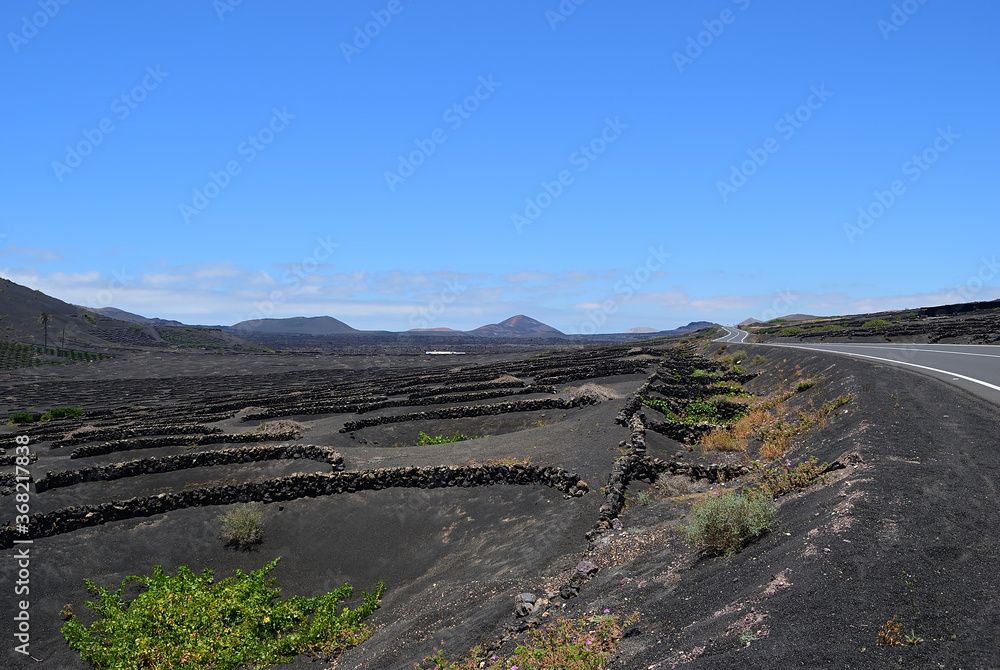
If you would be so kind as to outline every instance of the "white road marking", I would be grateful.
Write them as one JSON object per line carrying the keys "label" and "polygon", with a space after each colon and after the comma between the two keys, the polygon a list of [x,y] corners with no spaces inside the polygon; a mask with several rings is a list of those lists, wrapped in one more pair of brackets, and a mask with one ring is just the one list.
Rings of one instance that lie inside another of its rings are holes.
{"label": "white road marking", "polygon": [[[982,380],[946,370],[904,361],[841,350],[822,349],[817,346],[767,343],[758,343],[762,346],[768,346],[790,348],[851,356],[901,365],[938,373],[946,376],[952,375],[951,381],[963,380],[989,388],[1000,392],[1000,386]],[[938,353],[956,355],[966,355],[995,358],[1000,358],[1000,355],[969,352],[943,351],[935,351],[925,347],[960,346],[990,346],[983,345],[916,344],[910,347],[894,347],[890,345],[864,344],[845,344],[852,347],[917,352],[923,350],[929,353]],[[735,332],[726,327],[722,327],[727,331],[727,335],[715,341],[743,343],[750,332],[735,329]],[[734,338],[742,333],[742,338],[737,342]],[[839,343],[829,343],[834,345]]]}
{"label": "white road marking", "polygon": [[[922,347],[931,345],[916,344],[909,347],[895,347],[890,345],[870,344],[836,343],[830,342],[829,345],[841,345],[862,348],[872,348],[880,350],[894,350],[912,352],[926,351],[929,353],[934,353],[973,356],[1000,358],[1000,354],[990,354],[967,352],[943,351],[936,351],[932,349],[923,349]],[[816,348],[813,346],[803,343],[799,348]],[[780,345],[776,344],[773,346],[796,346],[794,345]],[[968,346],[989,346],[987,345],[965,345]],[[951,346],[949,345],[936,345],[939,346]]]}
{"label": "white road marking", "polygon": [[954,380],[960,379],[984,386],[1000,392],[1000,386],[981,380],[949,371],[908,362],[856,353],[845,351],[822,349],[815,347],[806,347],[791,345],[784,345],[770,344],[764,346],[771,346],[791,348],[798,348],[802,350],[808,350],[852,356],[913,367],[938,373],[945,375],[954,375]]}

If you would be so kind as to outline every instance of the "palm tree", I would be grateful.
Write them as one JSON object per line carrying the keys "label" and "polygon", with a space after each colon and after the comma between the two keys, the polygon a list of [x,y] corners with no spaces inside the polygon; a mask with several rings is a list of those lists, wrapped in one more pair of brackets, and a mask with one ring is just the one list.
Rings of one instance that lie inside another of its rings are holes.
{"label": "palm tree", "polygon": [[45,335],[44,336],[44,345],[47,349],[47,327],[51,318],[49,314],[43,311],[38,317],[38,322],[43,326]]}

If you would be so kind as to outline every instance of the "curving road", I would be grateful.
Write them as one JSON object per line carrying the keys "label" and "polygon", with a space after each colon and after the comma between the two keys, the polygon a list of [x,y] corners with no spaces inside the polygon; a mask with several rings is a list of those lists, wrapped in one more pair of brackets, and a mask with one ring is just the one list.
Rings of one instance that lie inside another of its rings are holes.
{"label": "curving road", "polygon": [[895,365],[937,378],[969,391],[994,403],[1000,404],[1000,346],[994,345],[932,344],[916,344],[896,343],[874,344],[834,343],[810,344],[803,343],[789,344],[759,343],[747,342],[749,332],[737,328],[722,326],[728,333],[714,341],[718,342],[754,344],[760,346],[803,349],[843,355]]}

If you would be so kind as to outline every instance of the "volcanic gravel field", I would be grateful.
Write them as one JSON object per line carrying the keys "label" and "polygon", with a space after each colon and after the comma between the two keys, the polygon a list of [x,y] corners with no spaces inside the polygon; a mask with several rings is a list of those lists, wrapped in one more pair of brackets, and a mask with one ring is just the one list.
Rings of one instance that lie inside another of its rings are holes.
{"label": "volcanic gravel field", "polygon": [[[454,659],[476,644],[509,651],[526,628],[563,616],[578,618],[601,612],[638,613],[610,668],[897,667],[1000,668],[998,496],[998,408],[958,389],[911,372],[824,354],[741,345],[737,348],[764,359],[739,371],[719,362],[703,338],[516,352],[508,343],[493,352],[448,357],[361,353],[234,354],[138,352],[91,364],[5,374],[4,412],[77,406],[85,416],[2,430],[7,457],[13,455],[13,435],[31,436],[31,545],[12,544],[26,536],[11,525],[0,529],[3,611],[15,612],[16,551],[30,545],[31,653],[36,662],[14,652],[12,641],[0,654],[2,667],[87,668],[62,639],[60,611],[68,602],[86,623],[84,578],[111,587],[132,574],[210,568],[220,578],[282,558],[272,575],[285,596],[318,594],[350,582],[360,593],[385,580],[383,607],[368,620],[377,630],[370,639],[334,660],[302,656],[286,667],[409,668],[439,648]],[[709,490],[748,484],[754,452],[705,452],[691,443],[713,427],[674,424],[635,395],[661,400],[678,410],[709,393],[709,384],[727,380],[760,397],[806,380],[816,384],[786,400],[789,411],[811,411],[838,397],[849,396],[821,425],[795,437],[785,458],[794,464],[812,456],[830,465],[824,482],[779,498],[778,527],[732,558],[712,555],[686,544],[676,526]],[[264,542],[250,552],[227,548],[219,537],[219,515],[236,503],[254,500],[264,504]],[[922,643],[908,646],[877,646],[879,629],[893,616]],[[462,432],[474,440],[415,447],[420,431],[436,436]],[[529,591],[543,603],[529,616],[515,616],[515,596]],[[10,479],[0,480],[3,524],[13,521]],[[2,639],[13,640],[14,623],[8,615],[0,624]]]}

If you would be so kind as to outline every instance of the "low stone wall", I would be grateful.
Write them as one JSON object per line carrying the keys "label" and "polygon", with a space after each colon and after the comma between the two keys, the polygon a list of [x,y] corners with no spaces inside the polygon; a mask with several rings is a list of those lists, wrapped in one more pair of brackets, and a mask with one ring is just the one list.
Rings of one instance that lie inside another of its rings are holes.
{"label": "low stone wall", "polygon": [[266,503],[360,491],[401,487],[416,488],[474,487],[493,485],[542,485],[552,487],[571,497],[583,496],[588,486],[575,475],[560,468],[517,465],[478,465],[474,466],[454,466],[387,468],[361,471],[303,474],[241,484],[189,489],[176,493],[134,498],[95,505],[73,506],[47,513],[34,514],[30,517],[26,534],[9,525],[0,529],[0,549],[11,548],[17,539],[33,539],[52,536],[109,522],[155,515],[190,507],[256,502]]}
{"label": "low stone wall", "polygon": [[463,392],[478,391],[503,388],[521,388],[525,386],[524,382],[519,380],[515,381],[493,381],[463,384],[440,388],[426,389],[409,393],[408,397],[411,400],[430,396],[450,394]]}
{"label": "low stone wall", "polygon": [[[0,466],[8,467],[16,465],[16,458],[23,458],[23,456],[19,456],[15,454],[9,454],[0,456]],[[29,462],[33,463],[37,461],[38,457],[36,453],[32,452],[29,455]]]}
{"label": "low stone wall", "polygon": [[647,424],[648,429],[666,436],[679,442],[686,443],[697,442],[700,438],[716,429],[725,427],[725,426],[707,423],[693,423],[689,424],[670,421],[662,421],[650,420]]}
{"label": "low stone wall", "polygon": [[134,426],[119,426],[100,428],[57,440],[50,447],[55,448],[98,441],[119,440],[150,436],[165,435],[180,435],[221,433],[223,429],[216,427],[210,427],[198,424],[164,424],[160,425]]}
{"label": "low stone wall", "polygon": [[491,390],[451,395],[440,395],[419,398],[415,400],[404,399],[384,400],[372,402],[333,405],[326,403],[316,403],[276,408],[268,408],[248,413],[241,417],[242,422],[283,416],[350,413],[361,414],[386,408],[420,406],[461,402],[471,402],[493,398],[541,393],[555,394],[556,390],[550,386],[529,386],[512,390]]}
{"label": "low stone wall", "polygon": [[536,383],[553,384],[560,384],[576,380],[643,373],[652,361],[646,360],[615,360],[602,363],[565,370],[560,373],[547,375],[542,373],[535,376]]}
{"label": "low stone wall", "polygon": [[[593,529],[586,534],[587,539],[593,541],[596,536],[611,528],[620,528],[618,517],[625,505],[627,485],[633,480],[655,483],[659,476],[664,474],[689,476],[693,479],[705,479],[711,482],[726,481],[749,473],[749,469],[744,466],[721,466],[714,464],[707,466],[676,461],[651,460],[646,457],[646,443],[645,436],[647,428],[660,432],[670,425],[670,430],[685,429],[690,433],[690,429],[702,430],[704,426],[711,430],[711,424],[682,424],[648,421],[642,411],[641,395],[648,391],[655,379],[652,377],[640,387],[639,392],[630,396],[616,418],[616,423],[629,429],[630,435],[628,442],[622,441],[619,446],[629,449],[626,454],[616,459],[604,490],[605,501],[600,508],[598,520]],[[667,435],[675,439],[674,435]]]}
{"label": "low stone wall", "polygon": [[117,440],[100,444],[79,447],[71,452],[70,457],[72,459],[125,451],[174,446],[198,446],[208,444],[274,441],[298,439],[301,435],[298,431],[287,431],[279,433],[214,433],[203,435],[179,435],[135,438],[131,439]]}
{"label": "low stone wall", "polygon": [[706,395],[706,388],[676,383],[665,383],[650,386],[649,391],[663,396],[668,399],[691,400],[696,400]]}
{"label": "low stone wall", "polygon": [[379,417],[346,422],[344,427],[338,432],[345,433],[372,426],[411,421],[426,421],[436,419],[447,419],[494,415],[506,413],[534,411],[545,409],[567,409],[596,404],[596,400],[589,396],[584,395],[572,400],[567,400],[559,398],[533,399],[486,405],[475,405]]}
{"label": "low stone wall", "polygon": [[45,477],[35,481],[35,490],[40,493],[48,489],[68,486],[83,482],[104,481],[149,474],[169,472],[190,468],[285,459],[306,459],[328,463],[337,471],[344,469],[343,459],[340,453],[329,447],[298,444],[284,444],[273,446],[259,446],[227,449],[162,457],[148,457],[143,459],[66,471],[57,473],[48,472]]}

